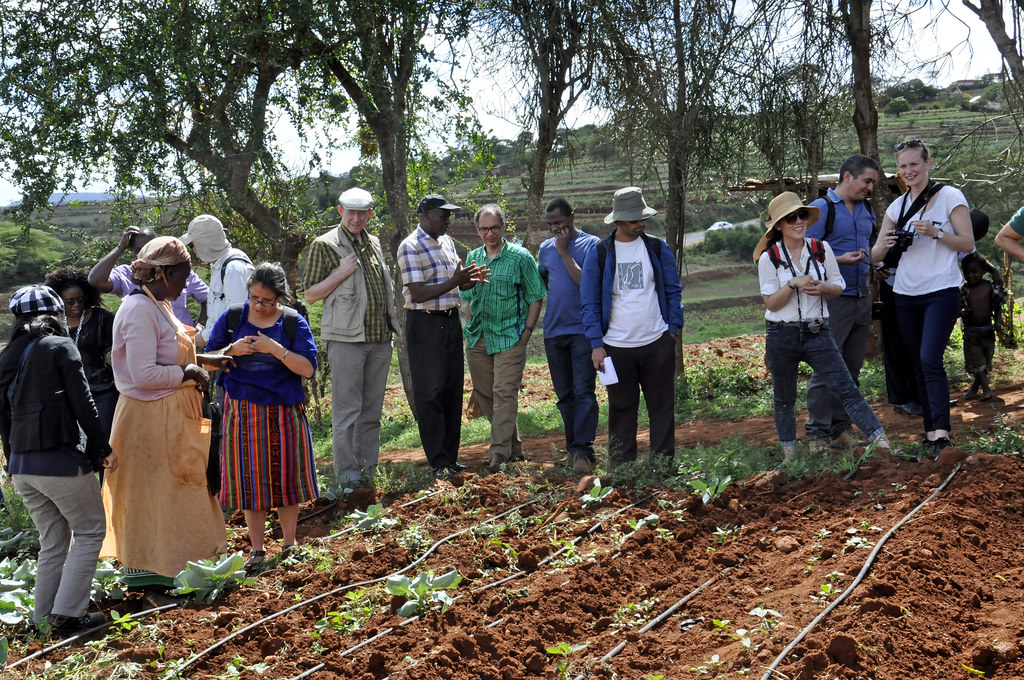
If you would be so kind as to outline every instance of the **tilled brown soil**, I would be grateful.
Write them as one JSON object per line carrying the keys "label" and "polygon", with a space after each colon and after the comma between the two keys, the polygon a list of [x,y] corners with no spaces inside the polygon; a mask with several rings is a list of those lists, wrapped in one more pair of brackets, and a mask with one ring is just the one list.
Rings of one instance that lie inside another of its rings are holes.
{"label": "tilled brown soil", "polygon": [[[95,677],[125,677],[126,663],[134,663],[135,677],[162,678],[174,659],[187,659],[233,633],[237,636],[188,665],[181,677],[295,677],[314,668],[312,678],[482,678],[502,680],[561,677],[556,664],[568,661],[564,677],[626,678],[761,677],[787,644],[854,580],[882,536],[927,497],[952,473],[955,451],[945,461],[917,463],[878,461],[863,468],[848,482],[829,476],[786,484],[770,476],[732,487],[709,505],[676,490],[615,489],[598,507],[583,509],[572,481],[540,483],[536,477],[468,476],[457,487],[440,482],[438,494],[402,508],[411,498],[395,499],[389,507],[402,524],[388,531],[323,538],[324,551],[270,567],[256,582],[208,606],[193,604],[148,618],[146,622],[85,652],[79,664],[106,652],[109,660],[94,669]],[[949,484],[886,541],[863,581],[778,665],[779,678],[914,678],[969,677],[968,667],[993,678],[1024,678],[1024,595],[1019,550],[1024,534],[1020,488],[1023,477],[1019,460],[981,455],[968,458]],[[409,566],[415,554],[398,544],[400,533],[413,525],[429,531],[431,543],[458,532],[409,572],[458,570],[463,577],[448,612],[431,611],[411,622],[393,613],[397,604],[376,585],[354,586]],[[354,601],[367,608],[357,631],[316,630],[317,621],[351,609]],[[28,678],[67,654],[61,650],[7,672],[6,678]],[[641,628],[706,582],[708,586],[646,633]],[[575,649],[568,659],[545,651],[561,642]],[[634,531],[629,523],[653,515],[660,521]],[[497,522],[483,522],[524,503],[529,503]],[[139,606],[132,601],[107,604],[123,611]],[[297,605],[293,611],[268,621],[260,619]],[[625,647],[609,660],[599,660],[622,643]],[[345,595],[367,589],[361,601]]]}
{"label": "tilled brown soil", "polygon": [[[73,645],[4,671],[4,679],[45,677],[164,678],[177,667],[181,677],[412,679],[665,678],[916,678],[1024,678],[1024,574],[1018,558],[1024,538],[1021,460],[980,454],[966,458],[950,448],[938,462],[873,461],[846,481],[830,475],[787,483],[774,473],[733,485],[705,506],[696,495],[665,489],[618,488],[595,507],[583,507],[578,480],[561,478],[547,464],[560,437],[525,442],[530,466],[511,476],[467,474],[455,484],[439,482],[430,496],[379,499],[362,489],[334,504],[323,499],[302,512],[328,511],[300,526],[306,546],[296,558],[272,559],[255,584],[231,592],[211,605],[192,604],[162,612],[90,646]],[[448,572],[454,568],[463,576],[450,609],[410,619],[396,614],[404,599],[390,597],[381,584],[390,573]],[[1012,423],[1019,419],[1024,390],[1018,384],[997,386],[992,401],[960,404],[954,410],[954,436],[991,429],[997,413]],[[689,422],[676,428],[679,447],[715,443],[730,435],[770,444],[775,438],[770,417],[731,422]],[[398,526],[364,534],[349,529],[348,512],[383,500]],[[723,341],[688,359],[744,363],[757,360],[743,342]],[[919,437],[920,421],[879,406],[876,410],[891,434],[908,441]],[[856,588],[850,588],[883,537],[952,475],[957,461],[963,465],[940,492],[887,539]],[[10,664],[45,647],[15,631]],[[845,598],[782,659],[783,650],[845,592]],[[102,605],[121,614],[146,609],[137,596]],[[479,470],[487,446],[465,448],[461,457]],[[235,550],[246,549],[241,515],[232,518]],[[385,460],[422,460],[421,450],[383,454]],[[75,676],[58,667],[63,659],[78,669]],[[546,653],[561,644],[569,656]],[[658,522],[637,525],[654,514]]]}

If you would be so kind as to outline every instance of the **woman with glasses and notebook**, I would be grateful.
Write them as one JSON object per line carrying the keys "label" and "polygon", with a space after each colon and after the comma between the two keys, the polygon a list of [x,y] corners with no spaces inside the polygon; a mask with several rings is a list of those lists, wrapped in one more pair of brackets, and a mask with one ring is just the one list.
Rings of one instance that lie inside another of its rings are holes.
{"label": "woman with glasses and notebook", "polygon": [[305,397],[301,379],[313,377],[317,364],[317,347],[306,320],[293,309],[282,304],[291,296],[283,268],[270,262],[257,265],[248,282],[248,299],[238,308],[229,308],[214,324],[206,349],[234,357],[235,365],[219,378],[226,392],[220,449],[221,471],[220,501],[226,507],[243,509],[251,543],[246,569],[259,568],[266,556],[264,536],[267,511],[276,507],[283,538],[283,554],[295,545],[298,504],[318,498],[311,433],[304,408]]}
{"label": "woman with glasses and notebook", "polygon": [[75,267],[62,267],[46,275],[43,283],[56,291],[63,301],[69,335],[79,350],[91,393],[105,433],[109,439],[118,394],[108,357],[112,347],[114,314],[102,308],[101,292],[88,283],[88,270]]}
{"label": "woman with glasses and notebook", "polygon": [[974,239],[969,209],[963,193],[954,187],[940,185],[929,179],[932,161],[926,146],[920,139],[897,143],[895,150],[899,173],[909,190],[887,208],[878,240],[872,250],[872,260],[894,271],[893,286],[896,311],[900,319],[900,333],[910,353],[921,397],[926,443],[932,447],[935,455],[951,444],[949,439],[950,421],[949,386],[943,363],[943,353],[960,312],[960,287],[963,281],[957,254],[974,251]]}
{"label": "woman with glasses and notebook", "polygon": [[805,229],[820,218],[818,207],[807,207],[795,193],[785,192],[773,198],[768,209],[767,230],[755,249],[753,256],[758,268],[761,293],[766,306],[766,359],[773,383],[775,424],[786,462],[792,460],[796,452],[796,425],[795,408],[799,361],[805,361],[823,378],[828,388],[843,404],[850,418],[877,448],[888,453],[890,445],[876,416],[859,391],[832,336],[828,321],[829,312],[825,300],[842,294],[845,285],[833,252],[827,242],[804,238]]}

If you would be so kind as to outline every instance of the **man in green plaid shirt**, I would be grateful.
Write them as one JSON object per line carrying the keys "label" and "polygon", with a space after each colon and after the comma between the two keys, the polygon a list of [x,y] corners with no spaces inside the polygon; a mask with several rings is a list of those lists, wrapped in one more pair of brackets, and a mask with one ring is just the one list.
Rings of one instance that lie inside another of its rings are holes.
{"label": "man in green plaid shirt", "polygon": [[336,478],[339,485],[371,480],[378,462],[380,439],[380,420],[393,347],[392,336],[399,328],[394,302],[393,281],[385,266],[379,240],[365,229],[372,212],[372,196],[364,189],[352,188],[341,194],[338,208],[342,223],[313,241],[308,250],[302,281],[305,301],[310,304],[323,300],[322,337],[326,344],[331,369],[333,454]]}
{"label": "man in green plaid shirt", "polygon": [[469,304],[468,321],[464,330],[467,346],[466,356],[477,401],[492,424],[488,464],[492,471],[498,471],[505,462],[522,458],[522,443],[517,431],[518,395],[527,354],[527,346],[540,314],[543,300],[547,293],[535,259],[525,248],[508,242],[504,237],[505,215],[497,204],[486,204],[475,215],[476,230],[485,244],[467,254],[467,261],[487,264],[491,274],[488,284],[461,291],[459,296]]}

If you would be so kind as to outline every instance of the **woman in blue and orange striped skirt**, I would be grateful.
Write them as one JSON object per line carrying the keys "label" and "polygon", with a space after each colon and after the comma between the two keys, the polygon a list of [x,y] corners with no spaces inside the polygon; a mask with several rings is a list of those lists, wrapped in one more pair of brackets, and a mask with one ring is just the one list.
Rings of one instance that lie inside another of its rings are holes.
{"label": "woman in blue and orange striped skirt", "polygon": [[263,263],[256,267],[248,283],[248,298],[239,312],[228,310],[215,322],[206,351],[219,351],[235,358],[236,365],[219,378],[226,391],[221,433],[221,504],[244,511],[252,549],[245,566],[250,569],[258,567],[265,559],[264,526],[268,509],[276,508],[282,529],[284,552],[294,545],[299,504],[316,498],[318,493],[311,434],[303,403],[302,377],[312,377],[317,365],[315,340],[304,318],[282,304],[290,295],[284,271],[277,264]]}

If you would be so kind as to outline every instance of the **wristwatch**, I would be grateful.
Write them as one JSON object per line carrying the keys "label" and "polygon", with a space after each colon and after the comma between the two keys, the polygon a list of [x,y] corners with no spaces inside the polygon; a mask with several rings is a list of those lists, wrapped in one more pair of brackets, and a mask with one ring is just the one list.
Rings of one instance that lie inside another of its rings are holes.
{"label": "wristwatch", "polygon": [[942,229],[938,229],[937,234],[932,238],[939,240],[943,239],[944,232]]}

